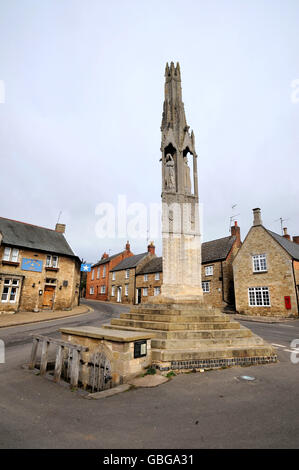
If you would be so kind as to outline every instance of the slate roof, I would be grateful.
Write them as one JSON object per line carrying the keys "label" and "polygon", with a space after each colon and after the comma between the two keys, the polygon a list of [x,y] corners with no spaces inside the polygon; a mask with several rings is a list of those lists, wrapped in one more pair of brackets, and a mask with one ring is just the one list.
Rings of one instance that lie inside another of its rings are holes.
{"label": "slate roof", "polygon": [[63,234],[51,229],[9,219],[0,217],[0,231],[3,236],[2,243],[7,245],[14,246],[36,250],[63,255],[75,257],[75,255],[66,240]]}
{"label": "slate roof", "polygon": [[299,244],[296,243],[289,240],[278,234],[267,229],[265,229],[289,254],[292,258],[299,261]]}
{"label": "slate roof", "polygon": [[156,257],[152,259],[147,263],[145,265],[139,272],[138,274],[147,274],[151,273],[162,272],[163,271],[162,266],[162,257]]}
{"label": "slate roof", "polygon": [[131,256],[131,257],[126,258],[123,260],[116,266],[112,269],[111,268],[111,272],[116,271],[118,271],[132,268],[136,267],[139,262],[146,256],[148,255],[148,252],[147,252],[140,254]]}
{"label": "slate roof", "polygon": [[124,253],[125,250],[121,252],[100,260],[94,264],[93,263],[92,268],[106,263],[115,258],[123,253]]}
{"label": "slate roof", "polygon": [[202,264],[217,261],[225,260],[229,253],[231,249],[236,238],[235,236],[230,236],[222,238],[202,243]]}

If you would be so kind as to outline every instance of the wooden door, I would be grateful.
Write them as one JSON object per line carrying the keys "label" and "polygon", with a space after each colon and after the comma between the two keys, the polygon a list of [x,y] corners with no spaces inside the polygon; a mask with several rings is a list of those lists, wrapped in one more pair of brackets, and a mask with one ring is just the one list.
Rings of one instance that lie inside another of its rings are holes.
{"label": "wooden door", "polygon": [[43,300],[43,308],[53,309],[54,295],[55,291],[55,287],[51,286],[45,286]]}

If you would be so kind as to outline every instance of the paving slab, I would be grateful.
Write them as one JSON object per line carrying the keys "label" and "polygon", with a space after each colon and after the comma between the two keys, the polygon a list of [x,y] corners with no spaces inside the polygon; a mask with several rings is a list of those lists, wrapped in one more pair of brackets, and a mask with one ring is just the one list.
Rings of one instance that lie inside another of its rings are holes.
{"label": "paving slab", "polygon": [[154,375],[146,375],[143,377],[138,377],[133,379],[129,382],[130,384],[135,386],[136,387],[155,387],[170,380],[166,377],[161,375],[156,374]]}
{"label": "paving slab", "polygon": [[128,384],[124,384],[113,388],[99,392],[91,393],[85,396],[87,397],[84,398],[94,399],[98,399],[105,398],[124,392],[130,389],[132,385]]}

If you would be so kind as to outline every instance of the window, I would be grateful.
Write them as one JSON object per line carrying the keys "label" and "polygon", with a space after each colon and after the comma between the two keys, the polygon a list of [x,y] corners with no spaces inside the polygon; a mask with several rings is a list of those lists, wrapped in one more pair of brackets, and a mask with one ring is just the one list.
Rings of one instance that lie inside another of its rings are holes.
{"label": "window", "polygon": [[128,279],[130,274],[130,270],[128,268],[125,273],[125,278]]}
{"label": "window", "polygon": [[17,279],[13,279],[7,278],[4,280],[4,284],[1,299],[2,302],[7,302],[14,303],[16,302],[19,286],[19,280]]}
{"label": "window", "polygon": [[104,285],[101,286],[101,292],[100,290],[101,294],[105,294],[106,290],[106,286]]}
{"label": "window", "polygon": [[94,269],[92,269],[91,278],[91,280],[94,280]]}
{"label": "window", "polygon": [[209,293],[210,291],[210,281],[205,281],[203,282],[202,283],[202,288],[204,293]]}
{"label": "window", "polygon": [[262,272],[267,271],[266,256],[265,254],[260,254],[262,255],[256,255],[252,256],[253,266],[253,272]]}
{"label": "window", "polygon": [[160,280],[160,273],[158,272],[159,273],[155,273],[155,280]]}
{"label": "window", "polygon": [[112,280],[115,280],[115,272],[113,272],[112,275]]}
{"label": "window", "polygon": [[3,257],[3,261],[19,262],[18,261],[19,250],[15,248],[5,247]]}
{"label": "window", "polygon": [[148,274],[144,274],[144,281],[148,281]]}
{"label": "window", "polygon": [[97,279],[101,278],[100,277],[100,267],[98,267],[97,270]]}
{"label": "window", "polygon": [[55,256],[47,255],[46,263],[46,267],[50,267],[57,268],[58,266],[58,256]]}
{"label": "window", "polygon": [[46,278],[46,283],[49,284],[55,284],[56,283],[56,279],[52,278]]}
{"label": "window", "polygon": [[143,296],[148,296],[148,288],[143,288]]}
{"label": "window", "polygon": [[125,295],[128,296],[128,290],[129,286],[127,283],[125,286]]}
{"label": "window", "polygon": [[115,296],[115,286],[112,286],[111,291],[111,296]]}
{"label": "window", "polygon": [[103,272],[102,277],[104,278],[106,275],[106,265],[104,265],[103,268]]}
{"label": "window", "polygon": [[206,266],[205,269],[205,275],[208,276],[212,276],[213,274],[213,266]]}
{"label": "window", "polygon": [[155,296],[160,294],[160,287],[155,287],[154,290],[154,294]]}
{"label": "window", "polygon": [[267,287],[253,287],[248,289],[249,303],[250,306],[270,306],[270,301],[269,288]]}
{"label": "window", "polygon": [[90,295],[93,295],[94,293],[94,287],[90,287]]}

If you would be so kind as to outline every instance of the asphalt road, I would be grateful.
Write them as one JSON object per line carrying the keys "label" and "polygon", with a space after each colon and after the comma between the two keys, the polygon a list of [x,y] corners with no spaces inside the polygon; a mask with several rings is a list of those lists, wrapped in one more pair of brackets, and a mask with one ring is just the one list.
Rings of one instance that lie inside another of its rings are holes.
{"label": "asphalt road", "polygon": [[[167,383],[155,388],[136,389],[101,400],[87,400],[78,393],[24,370],[21,366],[27,362],[30,354],[32,333],[58,335],[58,329],[63,325],[99,325],[128,308],[122,306],[89,301],[95,311],[87,315],[23,326],[0,329],[0,338],[6,342],[6,364],[0,364],[0,448],[80,448],[125,449],[142,448],[146,449],[251,448],[299,448],[299,364],[292,364],[290,360],[290,342],[299,337],[299,320],[277,324],[265,324],[241,321],[243,324],[276,346],[280,362],[276,364],[244,368],[238,367],[222,370],[200,373],[180,374]],[[241,374],[255,377],[254,382],[240,379]]]}

